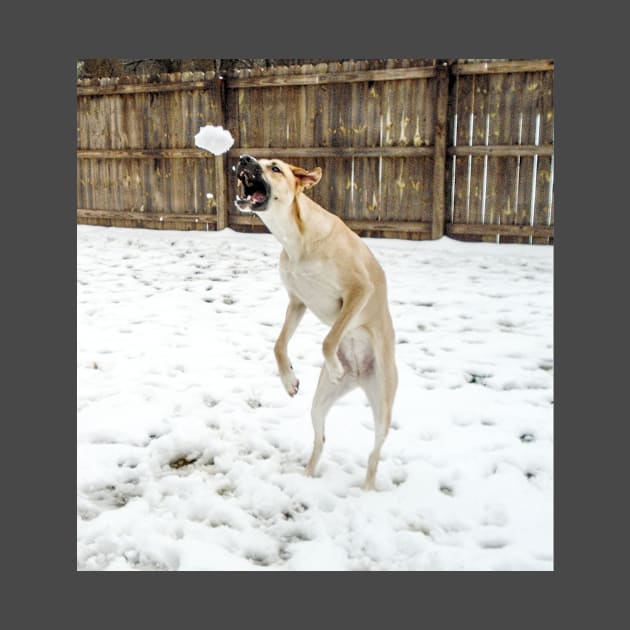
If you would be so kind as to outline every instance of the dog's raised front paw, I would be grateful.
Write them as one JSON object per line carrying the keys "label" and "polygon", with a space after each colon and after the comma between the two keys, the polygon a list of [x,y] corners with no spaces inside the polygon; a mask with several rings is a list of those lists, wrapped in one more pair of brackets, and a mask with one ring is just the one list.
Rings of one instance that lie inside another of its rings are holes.
{"label": "dog's raised front paw", "polygon": [[299,388],[299,380],[295,376],[292,370],[290,373],[285,375],[281,375],[281,379],[284,386],[287,392],[291,397],[295,396],[298,392]]}
{"label": "dog's raised front paw", "polygon": [[291,397],[295,396],[298,392],[299,388],[299,380],[295,379],[292,384],[288,387],[287,386],[287,391]]}

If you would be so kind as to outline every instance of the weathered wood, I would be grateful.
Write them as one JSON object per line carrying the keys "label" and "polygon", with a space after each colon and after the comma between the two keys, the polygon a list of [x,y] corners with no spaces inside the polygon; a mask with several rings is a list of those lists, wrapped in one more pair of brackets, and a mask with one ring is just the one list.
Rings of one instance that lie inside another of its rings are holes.
{"label": "weathered wood", "polygon": [[355,147],[333,146],[324,146],[322,147],[289,147],[285,148],[241,147],[230,149],[228,156],[236,159],[245,152],[257,158],[265,158],[276,157],[280,159],[291,158],[362,157],[414,157],[431,156],[435,153],[433,146],[413,147]]}
{"label": "weathered wood", "polygon": [[481,236],[496,235],[523,236],[549,237],[553,237],[554,233],[554,228],[550,226],[510,225],[488,224],[455,224],[447,223],[446,228],[447,235],[451,236],[468,235]]}
{"label": "weathered wood", "polygon": [[369,220],[376,220],[379,216],[380,210],[382,206],[381,191],[379,177],[379,169],[382,158],[362,158],[360,166],[356,174],[355,179],[359,203],[358,207],[362,211],[353,218],[361,218]]}
{"label": "weathered wood", "polygon": [[[356,146],[365,146],[367,126],[365,122],[365,104],[367,100],[367,83],[350,83],[348,97],[351,104],[349,113],[350,121],[347,145],[351,147]],[[349,204],[346,215],[350,219],[357,219],[363,216],[365,210],[367,190],[359,188],[363,183],[365,158],[357,158],[353,156],[350,161],[351,187],[348,198]]]}
{"label": "weathered wood", "polygon": [[331,72],[330,67],[326,73],[319,73],[307,75],[275,75],[241,78],[232,78],[227,81],[227,87],[232,89],[237,88],[267,87],[274,86],[301,85],[323,85],[335,83],[346,83],[372,81],[392,81],[404,79],[430,78],[435,76],[435,67],[413,67],[411,68],[404,68],[380,70],[372,70],[349,72]]}
{"label": "weathered wood", "polygon": [[[539,82],[538,73],[527,72],[521,79],[520,100],[520,108],[522,116],[522,144],[535,144],[536,132],[536,119],[538,111],[537,103]],[[537,161],[533,156],[520,156],[519,179],[519,190],[518,211],[516,217],[516,224],[527,225],[531,223],[532,206],[536,190],[532,187],[536,177]]]}
{"label": "weathered wood", "polygon": [[553,71],[554,67],[554,60],[542,59],[537,60],[494,61],[474,63],[461,63],[453,64],[452,68],[452,72],[457,75],[487,74],[494,73],[512,73],[542,71]]}
{"label": "weathered wood", "polygon": [[[457,104],[456,114],[457,126],[457,132],[455,140],[455,147],[467,147],[472,145],[472,132],[471,114],[473,110],[473,98],[474,76],[456,76]],[[455,192],[453,208],[453,223],[467,223],[470,219],[470,195],[472,158],[468,155],[466,158],[457,160],[455,174]]]}
{"label": "weathered wood", "polygon": [[541,115],[542,119],[540,144],[553,143],[554,137],[554,120],[553,97],[553,88],[554,74],[549,72],[542,73],[541,100]]}
{"label": "weathered wood", "polygon": [[225,161],[225,157],[222,155],[217,158],[217,167],[215,171],[216,177],[216,188],[217,210],[217,229],[220,230],[228,226],[228,212],[230,204],[228,197]]}
{"label": "weathered wood", "polygon": [[435,145],[433,171],[433,185],[432,224],[431,235],[432,239],[437,239],[444,235],[445,215],[445,193],[446,153],[449,75],[446,67],[442,66],[438,72],[437,101],[435,109],[435,127],[434,131]]}
{"label": "weathered wood", "polygon": [[[226,154],[220,154],[215,161],[214,165],[215,167],[216,204],[215,208],[217,215],[217,229],[220,230],[228,226],[229,222],[229,209],[231,205],[231,197],[228,188],[230,181],[231,172],[228,172]],[[216,118],[216,124],[220,125],[226,128],[229,117],[226,111],[228,99],[224,81],[222,83],[215,86],[216,94],[219,106],[219,111]]]}
{"label": "weathered wood", "polygon": [[[300,126],[298,130],[299,135],[296,139],[295,146],[307,147],[311,147],[315,146],[314,137],[314,126],[316,114],[316,98],[315,93],[318,88],[315,86],[307,86],[301,85],[299,89]],[[304,69],[303,74],[312,74],[314,67],[311,64]]]}
{"label": "weathered wood", "polygon": [[160,213],[149,210],[141,211],[129,211],[77,208],[77,217],[103,217],[118,216],[126,218],[147,218],[160,220],[160,217],[165,218],[184,220],[193,220],[197,219],[200,221],[216,223],[216,214],[202,213]]}
{"label": "weathered wood", "polygon": [[119,94],[120,95],[145,93],[176,92],[184,90],[205,90],[212,86],[218,79],[213,80],[169,82],[163,83],[158,82],[133,84],[119,84],[100,86],[77,86],[77,96],[98,96]]}
{"label": "weathered wood", "polygon": [[[225,101],[224,127],[230,130],[234,138],[236,146],[243,146],[247,141],[249,107],[242,108],[241,103],[244,99],[244,90],[227,90],[223,89],[223,93]],[[235,174],[231,168],[233,162],[228,154],[223,155],[223,161],[225,176],[225,186],[224,197],[226,205],[225,211],[227,214],[226,221],[229,226],[231,219],[230,215],[238,212],[232,201],[235,193],[237,180]]]}
{"label": "weathered wood", "polygon": [[129,212],[106,210],[77,209],[77,224],[109,226],[114,227],[134,227],[154,229],[199,230],[215,230],[217,223],[217,215],[199,214],[185,214],[179,213],[175,214],[146,212]]}
{"label": "weathered wood", "polygon": [[[504,158],[488,155],[484,156],[486,172],[485,215],[485,222],[490,224],[497,223],[500,213],[499,202],[504,198],[506,182],[504,175]],[[488,132],[487,142],[488,146],[498,144],[501,137],[503,118],[501,114],[501,104],[504,97],[505,74],[493,74],[488,77],[487,87],[488,91],[487,98]]]}
{"label": "weathered wood", "polygon": [[402,221],[380,221],[358,220],[348,220],[344,222],[353,230],[364,230],[388,232],[394,233],[407,232],[416,232],[429,235],[431,234],[431,224],[426,222]]}
{"label": "weathered wood", "polygon": [[[429,235],[431,232],[431,224],[426,222],[402,221],[381,221],[359,220],[344,220],[344,223],[349,227],[354,230],[386,231],[395,233],[404,232],[416,232]],[[229,218],[232,225],[263,225],[261,220],[255,215],[238,214]]]}
{"label": "weathered wood", "polygon": [[[486,133],[489,120],[487,107],[488,101],[489,75],[474,75],[473,130],[473,137],[472,141],[474,146],[485,146],[486,140]],[[469,223],[485,223],[486,181],[486,157],[477,157],[473,156],[471,172],[470,208]]]}
{"label": "weathered wood", "polygon": [[81,149],[77,150],[77,159],[125,159],[189,159],[194,158],[214,160],[215,155],[203,149],[181,148],[148,148],[146,149]]}

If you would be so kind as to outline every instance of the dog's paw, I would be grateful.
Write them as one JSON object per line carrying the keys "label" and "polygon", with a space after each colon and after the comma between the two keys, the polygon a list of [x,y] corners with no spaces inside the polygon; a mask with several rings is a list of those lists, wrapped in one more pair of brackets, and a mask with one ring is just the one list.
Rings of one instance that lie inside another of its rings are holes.
{"label": "dog's paw", "polygon": [[299,388],[299,381],[296,377],[289,387],[286,388],[288,393],[291,397],[295,396],[298,392]]}
{"label": "dog's paw", "polygon": [[285,375],[281,375],[281,379],[284,386],[287,392],[291,397],[295,396],[298,392],[299,388],[299,380],[295,376],[292,370],[291,372]]}

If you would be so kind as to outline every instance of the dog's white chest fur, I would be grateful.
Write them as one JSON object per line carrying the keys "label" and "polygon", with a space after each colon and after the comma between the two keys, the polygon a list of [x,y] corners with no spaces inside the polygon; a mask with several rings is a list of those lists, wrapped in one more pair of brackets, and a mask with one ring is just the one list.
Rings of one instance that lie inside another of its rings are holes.
{"label": "dog's white chest fur", "polygon": [[342,291],[338,281],[335,265],[329,261],[307,261],[293,262],[283,253],[280,260],[280,274],[283,282],[288,291],[298,296],[301,301],[324,323],[329,326],[333,324],[340,311],[342,303],[341,299]]}

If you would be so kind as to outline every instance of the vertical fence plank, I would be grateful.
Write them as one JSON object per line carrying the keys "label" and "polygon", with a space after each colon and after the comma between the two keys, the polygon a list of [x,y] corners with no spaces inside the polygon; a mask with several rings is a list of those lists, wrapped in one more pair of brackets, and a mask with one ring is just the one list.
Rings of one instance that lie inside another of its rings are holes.
{"label": "vertical fence plank", "polygon": [[[474,80],[472,107],[472,146],[484,146],[486,121],[486,102],[488,79],[487,75],[475,75]],[[483,173],[484,157],[473,157],[471,161],[471,170],[469,213],[469,223],[483,224],[485,219],[482,215],[483,203]]]}
{"label": "vertical fence plank", "polygon": [[[519,75],[515,73],[506,74],[502,96],[502,114],[499,126],[498,144],[509,145],[519,144],[519,127],[520,113],[518,91],[518,81]],[[516,223],[516,215],[518,207],[518,176],[520,165],[520,157],[502,157],[497,159],[502,163],[503,171],[503,188],[499,211],[498,223],[502,225],[512,225]],[[502,242],[511,237],[500,237]]]}
{"label": "vertical fence plank", "polygon": [[[223,154],[216,157],[213,161],[216,191],[215,195],[216,199],[216,212],[217,218],[216,229],[221,230],[228,226],[229,216],[229,209],[231,205],[231,192],[228,188],[229,177],[228,172],[227,156]],[[224,81],[219,79],[213,83],[214,103],[218,105],[217,118],[220,126],[225,126],[228,119],[226,112],[226,105],[227,101],[226,86]]]}
{"label": "vertical fence plank", "polygon": [[[470,117],[472,110],[472,93],[474,76],[463,76],[459,75],[457,83],[457,133],[456,142],[457,146],[466,146],[470,145],[471,124]],[[470,179],[469,168],[472,160],[468,157],[463,157],[457,160],[456,169],[456,184],[454,204],[453,222],[457,224],[462,223],[469,223],[469,193]]]}
{"label": "vertical fence plank", "polygon": [[[369,157],[364,160],[362,170],[358,171],[361,178],[357,184],[364,193],[362,197],[364,210],[363,217],[369,220],[376,220],[381,212],[382,204],[380,173],[381,158]],[[371,148],[382,146],[382,135],[381,130],[384,82],[368,81],[365,112],[366,135],[365,146]]]}
{"label": "vertical fence plank", "polygon": [[433,197],[432,218],[431,239],[443,237],[445,224],[445,198],[446,144],[449,78],[446,66],[440,66],[438,70],[437,83],[437,101],[435,113],[433,178]]}
{"label": "vertical fence plank", "polygon": [[[529,88],[537,80],[533,73],[526,73],[525,77],[520,81],[519,90],[520,94],[519,105],[519,114],[522,121],[521,128],[521,143],[527,145],[534,144],[535,126],[535,93]],[[528,155],[520,158],[518,190],[518,210],[515,222],[519,225],[526,226],[530,224],[530,213],[532,197],[532,184],[534,180],[534,158]],[[526,237],[517,237],[513,242],[526,243],[530,240]]]}
{"label": "vertical fence plank", "polygon": [[[505,157],[489,157],[487,161],[486,208],[486,224],[498,224],[501,216],[501,205],[509,194],[505,169]],[[501,107],[505,92],[505,73],[488,76],[488,104],[487,113],[489,117],[488,136],[488,144],[493,145],[501,144],[502,138],[504,118],[501,114]]]}
{"label": "vertical fence plank", "polygon": [[[396,168],[398,160],[390,157],[382,157],[380,163],[380,179],[381,201],[378,214],[378,220],[392,220],[395,216],[399,192]],[[395,139],[393,105],[396,101],[396,87],[393,82],[388,81],[383,84],[381,114],[381,147],[393,147]]]}
{"label": "vertical fence plank", "polygon": [[[553,157],[539,156],[536,191],[536,199],[534,221],[535,225],[548,225],[552,212],[553,193],[552,186]],[[544,72],[539,74],[540,86],[538,104],[538,112],[540,117],[539,144],[553,144],[553,74],[549,72]],[[533,238],[534,243],[545,244],[549,242],[548,237]]]}
{"label": "vertical fence plank", "polygon": [[[249,119],[251,108],[241,106],[245,104],[245,91],[240,88],[228,90],[223,87],[226,101],[224,119],[224,126],[231,132],[234,139],[234,146],[240,147],[245,154],[245,147],[250,146],[248,137],[250,120]],[[236,177],[232,167],[236,160],[226,159],[227,172],[225,179],[226,212],[228,216],[226,221],[229,226],[229,216],[238,214],[238,210],[231,201],[234,197],[237,183]],[[218,208],[218,204],[213,206],[212,201],[216,204],[216,200],[205,200],[209,207]],[[207,161],[204,161],[204,173],[207,173],[208,167]],[[214,188],[216,189],[216,175]],[[216,190],[212,193],[216,196]]]}

